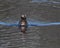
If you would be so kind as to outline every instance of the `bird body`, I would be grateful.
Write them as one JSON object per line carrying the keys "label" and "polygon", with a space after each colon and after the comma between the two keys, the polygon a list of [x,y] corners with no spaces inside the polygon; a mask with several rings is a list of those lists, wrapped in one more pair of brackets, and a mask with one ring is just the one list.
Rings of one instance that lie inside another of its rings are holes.
{"label": "bird body", "polygon": [[19,27],[21,31],[21,32],[25,33],[27,29],[27,23],[26,16],[24,15],[22,15],[21,18],[19,25],[20,23],[20,27]]}

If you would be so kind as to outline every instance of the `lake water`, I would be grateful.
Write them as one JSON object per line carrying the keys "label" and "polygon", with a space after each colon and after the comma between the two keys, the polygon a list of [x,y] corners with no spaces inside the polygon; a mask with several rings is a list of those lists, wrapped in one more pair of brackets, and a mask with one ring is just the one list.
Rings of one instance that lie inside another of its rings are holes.
{"label": "lake water", "polygon": [[[22,34],[24,33],[20,32],[20,29],[18,27],[12,26],[14,27],[9,27],[0,25],[0,48],[60,48],[60,26],[53,26],[39,27],[32,27],[28,28],[26,34]],[[30,0],[29,1],[27,0],[0,0],[0,21],[7,22],[14,22],[18,20],[20,20],[20,16],[23,14],[26,14],[27,16],[27,18],[36,19],[34,20],[43,21],[52,22],[56,22],[60,21],[60,8],[57,8],[60,7],[60,5],[58,4],[52,4],[54,5],[50,4],[52,5],[44,3],[42,4],[34,3],[30,3]],[[57,7],[53,7],[54,6],[55,6]],[[44,0],[46,1],[48,0]]]}

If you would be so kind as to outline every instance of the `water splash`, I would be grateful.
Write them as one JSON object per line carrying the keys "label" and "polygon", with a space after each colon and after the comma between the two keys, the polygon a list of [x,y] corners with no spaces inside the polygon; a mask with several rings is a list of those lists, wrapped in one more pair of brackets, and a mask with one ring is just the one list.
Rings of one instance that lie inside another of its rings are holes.
{"label": "water splash", "polygon": [[56,25],[60,25],[60,22],[30,22],[29,20],[28,25],[29,26],[49,26]]}
{"label": "water splash", "polygon": [[12,23],[2,22],[0,20],[0,25],[9,26],[18,26],[18,20],[16,23]]}
{"label": "water splash", "polygon": [[[60,25],[60,22],[49,22],[37,21],[32,20],[31,22],[31,20],[27,20],[28,24],[27,26],[29,27],[36,26],[49,26],[56,25]],[[9,23],[0,21],[0,25],[9,26],[19,26],[19,21],[17,21],[14,23]]]}

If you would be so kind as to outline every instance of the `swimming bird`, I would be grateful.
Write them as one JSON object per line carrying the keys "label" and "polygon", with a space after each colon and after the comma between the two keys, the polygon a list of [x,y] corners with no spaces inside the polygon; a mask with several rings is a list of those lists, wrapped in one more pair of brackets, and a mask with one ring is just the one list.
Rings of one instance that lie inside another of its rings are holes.
{"label": "swimming bird", "polygon": [[26,33],[27,28],[27,24],[26,15],[22,15],[21,18],[21,20],[19,22],[19,27],[21,31],[21,32]]}

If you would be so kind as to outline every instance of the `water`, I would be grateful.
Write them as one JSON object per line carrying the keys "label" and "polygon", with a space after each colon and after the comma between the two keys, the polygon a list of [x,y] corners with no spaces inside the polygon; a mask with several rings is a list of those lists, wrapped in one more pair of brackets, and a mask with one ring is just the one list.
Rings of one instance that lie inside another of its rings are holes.
{"label": "water", "polygon": [[48,0],[32,0],[32,2],[48,2]]}
{"label": "water", "polygon": [[[13,26],[9,27],[0,25],[0,48],[60,48],[60,25],[54,26],[50,26],[36,27],[38,26],[34,27],[36,26],[32,27],[29,27],[26,32],[26,34],[22,34],[24,33],[20,32],[20,29],[17,27]],[[30,17],[30,21],[32,19],[45,22],[52,22],[50,23],[55,22],[60,22],[60,9],[58,8],[54,8],[50,6],[46,6],[48,7],[37,4],[33,3],[29,3],[29,1],[27,0],[4,0],[6,1],[2,0],[1,0],[1,4],[0,2],[1,7],[0,10],[4,10],[2,11],[0,11],[0,21],[3,21],[1,22],[12,24],[10,23],[15,24],[15,21],[20,20],[21,13],[22,14],[26,14],[29,19]],[[13,8],[10,8],[11,7]],[[8,10],[5,10],[6,9]]]}
{"label": "water", "polygon": [[44,2],[48,3],[46,2],[51,3],[56,3],[60,4],[60,2],[55,1],[51,0],[32,0],[32,2],[35,2],[40,3],[38,2],[42,3]]}

